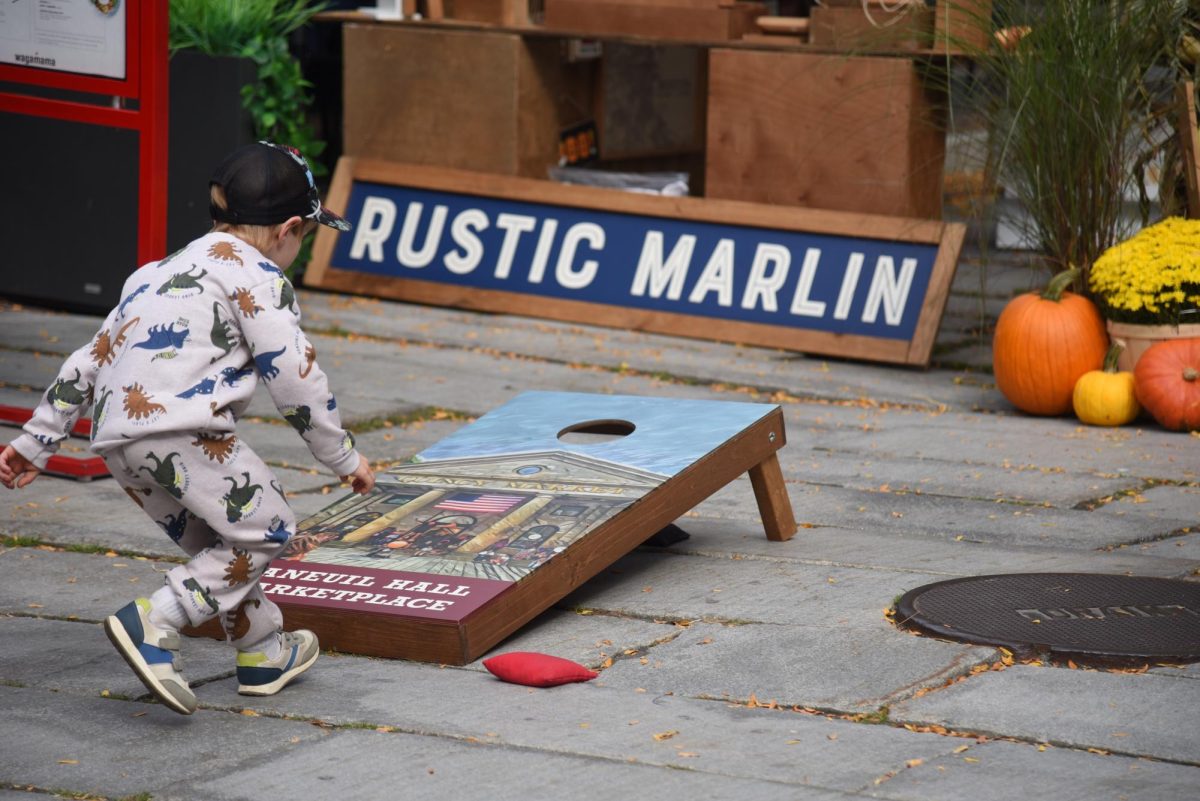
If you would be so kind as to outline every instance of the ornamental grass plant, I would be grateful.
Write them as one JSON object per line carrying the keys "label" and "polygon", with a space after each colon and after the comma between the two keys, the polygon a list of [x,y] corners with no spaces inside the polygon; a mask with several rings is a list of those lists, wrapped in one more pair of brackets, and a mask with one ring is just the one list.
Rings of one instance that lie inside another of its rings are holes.
{"label": "ornamental grass plant", "polygon": [[[1051,274],[1076,266],[1081,270],[1077,289],[1086,290],[1092,265],[1100,255],[1130,233],[1123,215],[1128,199],[1143,196],[1142,170],[1166,145],[1163,129],[1174,84],[1181,71],[1177,50],[1183,34],[1187,0],[995,0],[991,13],[973,23],[1003,32],[984,48],[963,45],[974,65],[976,105],[989,132],[984,182],[994,189],[1004,187],[1027,213],[1019,222],[1024,237],[1037,245]],[[1149,222],[1150,209],[1143,205],[1141,225]]]}
{"label": "ornamental grass plant", "polygon": [[1089,280],[1089,287],[1105,318],[1115,322],[1138,324],[1177,326],[1200,322],[1200,221],[1172,217],[1143,229],[1132,237],[1106,250],[1093,264]]}

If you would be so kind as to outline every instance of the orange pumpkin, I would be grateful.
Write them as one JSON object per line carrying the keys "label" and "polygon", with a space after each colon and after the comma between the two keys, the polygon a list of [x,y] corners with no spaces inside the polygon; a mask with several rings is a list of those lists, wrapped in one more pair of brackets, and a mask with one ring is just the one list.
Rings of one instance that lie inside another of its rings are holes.
{"label": "orange pumpkin", "polygon": [[1200,337],[1156,342],[1142,354],[1134,370],[1135,391],[1142,406],[1161,425],[1169,430],[1184,431],[1200,430]]}
{"label": "orange pumpkin", "polygon": [[1108,338],[1102,318],[1093,303],[1084,296],[1065,290],[1078,277],[1078,270],[1072,269],[1055,276],[1042,293],[1030,292],[1014,298],[1002,311],[997,321],[993,342],[993,367],[996,384],[1007,399],[1020,410],[1037,415],[1060,415],[1072,412],[1074,387],[1081,376],[1102,366],[1108,347]]}

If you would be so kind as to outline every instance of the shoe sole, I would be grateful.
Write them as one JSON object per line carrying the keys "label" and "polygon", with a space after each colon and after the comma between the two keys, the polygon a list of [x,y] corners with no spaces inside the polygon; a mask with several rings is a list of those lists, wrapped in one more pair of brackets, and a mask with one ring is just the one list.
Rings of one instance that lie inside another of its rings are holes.
{"label": "shoe sole", "polygon": [[167,707],[180,714],[189,715],[195,711],[195,707],[190,708],[184,705],[170,693],[149,669],[147,664],[121,623],[115,616],[108,616],[104,622],[104,628],[108,637],[118,652],[150,692]]}
{"label": "shoe sole", "polygon": [[279,679],[264,685],[239,685],[238,694],[252,696],[269,696],[277,693],[293,680],[312,666],[321,652],[317,649],[309,660],[294,667],[282,675]]}

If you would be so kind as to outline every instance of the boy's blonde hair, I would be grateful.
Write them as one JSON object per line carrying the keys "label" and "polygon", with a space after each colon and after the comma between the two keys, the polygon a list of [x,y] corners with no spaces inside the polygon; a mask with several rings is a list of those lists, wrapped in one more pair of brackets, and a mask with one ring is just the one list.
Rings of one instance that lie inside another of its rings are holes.
{"label": "boy's blonde hair", "polygon": [[[211,232],[216,233],[228,233],[237,237],[261,252],[266,252],[276,240],[283,224],[265,225],[238,225],[214,220]],[[211,204],[223,210],[228,208],[224,190],[219,184],[211,184],[210,189],[210,200]]]}

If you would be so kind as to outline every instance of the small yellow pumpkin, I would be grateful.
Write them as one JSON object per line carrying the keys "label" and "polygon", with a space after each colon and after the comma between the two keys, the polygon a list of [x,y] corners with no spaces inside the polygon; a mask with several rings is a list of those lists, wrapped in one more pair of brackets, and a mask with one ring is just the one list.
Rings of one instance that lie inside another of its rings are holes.
{"label": "small yellow pumpkin", "polygon": [[1135,391],[1134,373],[1117,370],[1116,362],[1124,344],[1115,340],[1106,355],[1103,369],[1090,371],[1078,378],[1073,391],[1073,408],[1079,420],[1089,425],[1108,426],[1120,426],[1131,422],[1137,418],[1141,410]]}

